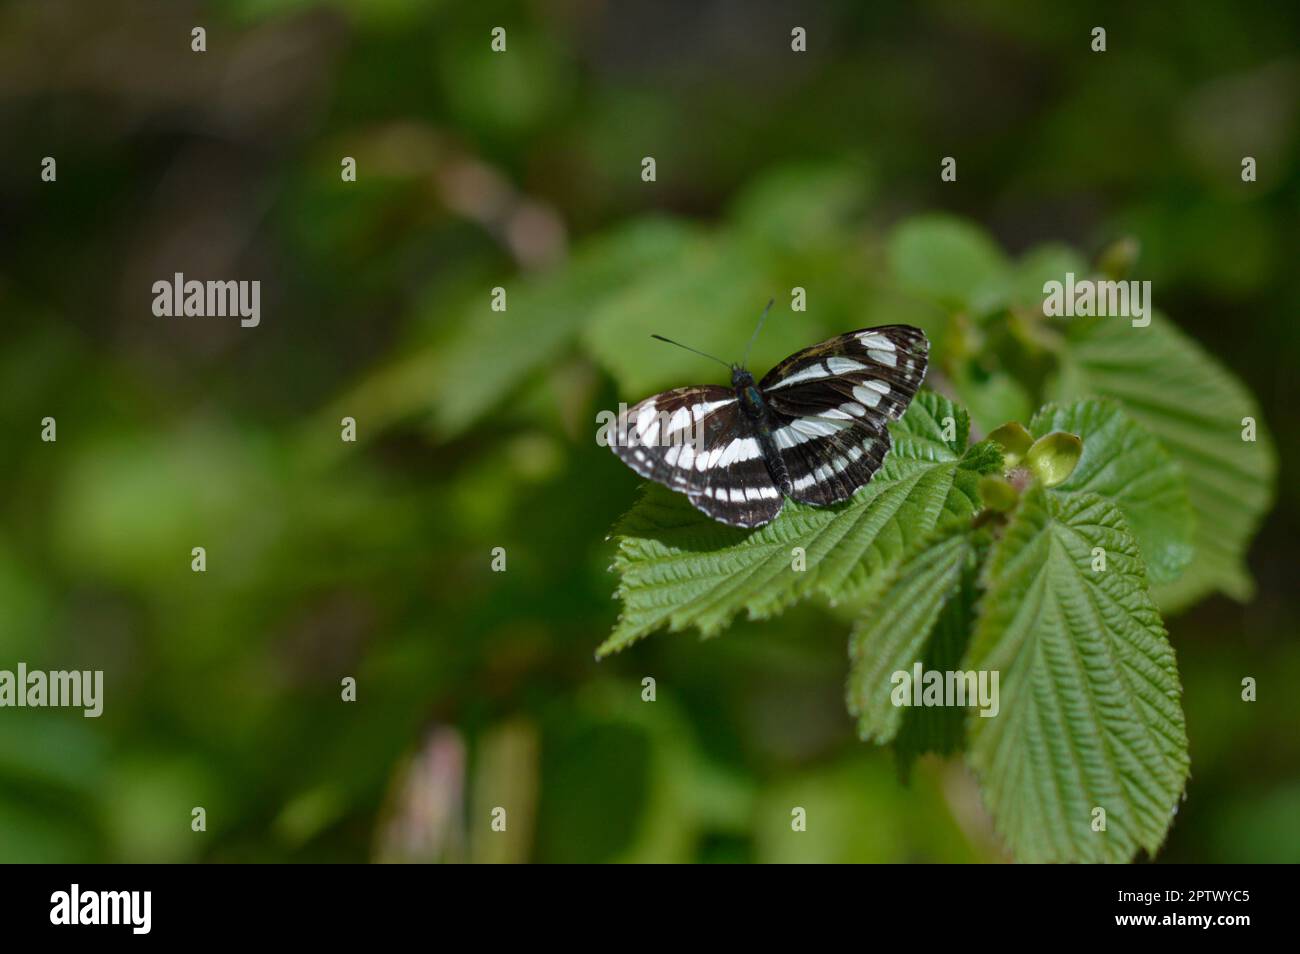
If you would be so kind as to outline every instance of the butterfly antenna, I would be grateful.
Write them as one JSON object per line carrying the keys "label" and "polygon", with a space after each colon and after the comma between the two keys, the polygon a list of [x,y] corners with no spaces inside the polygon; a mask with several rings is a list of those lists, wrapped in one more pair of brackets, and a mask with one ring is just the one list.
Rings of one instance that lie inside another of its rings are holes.
{"label": "butterfly antenna", "polygon": [[752,346],[758,335],[768,314],[774,303],[774,299],[770,299],[763,312],[747,346],[744,359],[741,366],[747,368],[748,359]]}
{"label": "butterfly antenna", "polygon": [[657,334],[651,334],[651,337],[664,342],[675,345],[684,349],[715,361],[730,369],[730,365],[720,359],[691,347],[685,345]]}

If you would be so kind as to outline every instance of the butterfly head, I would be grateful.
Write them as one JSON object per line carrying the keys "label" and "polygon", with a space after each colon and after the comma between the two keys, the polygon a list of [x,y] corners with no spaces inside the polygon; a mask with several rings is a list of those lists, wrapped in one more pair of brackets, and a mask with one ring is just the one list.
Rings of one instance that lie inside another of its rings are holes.
{"label": "butterfly head", "polygon": [[734,363],[732,366],[732,386],[736,391],[753,386],[754,382],[753,375],[743,367]]}

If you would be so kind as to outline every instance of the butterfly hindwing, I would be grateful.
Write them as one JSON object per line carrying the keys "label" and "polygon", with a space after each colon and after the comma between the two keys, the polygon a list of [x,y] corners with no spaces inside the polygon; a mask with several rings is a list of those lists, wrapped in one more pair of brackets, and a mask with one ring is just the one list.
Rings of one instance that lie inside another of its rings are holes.
{"label": "butterfly hindwing", "polygon": [[818,437],[781,450],[791,482],[790,496],[799,502],[825,506],[846,500],[872,479],[890,448],[890,435],[882,425],[878,433],[862,425],[838,428],[833,434]]}
{"label": "butterfly hindwing", "polygon": [[702,492],[690,496],[691,503],[708,516],[730,525],[749,528],[767,523],[779,513],[783,504],[783,497],[773,481],[765,460],[761,454],[748,459],[712,469],[712,475]]}
{"label": "butterfly hindwing", "polygon": [[733,526],[753,527],[770,521],[780,510],[784,500],[773,482],[752,425],[741,412],[733,390],[716,386],[696,386],[673,389],[643,400],[627,412],[626,428],[611,445],[615,453],[640,475],[687,495],[693,505],[709,516]]}

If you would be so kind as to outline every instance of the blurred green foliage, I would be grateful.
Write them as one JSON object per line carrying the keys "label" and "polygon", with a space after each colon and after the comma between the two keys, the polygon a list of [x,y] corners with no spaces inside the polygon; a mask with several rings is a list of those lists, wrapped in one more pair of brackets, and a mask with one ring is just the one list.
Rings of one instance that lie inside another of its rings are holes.
{"label": "blurred green foliage", "polygon": [[[1295,470],[1299,295],[1289,267],[1300,242],[1300,12],[1211,2],[1178,19],[1159,9],[830,2],[798,13],[810,51],[790,53],[791,13],[780,5],[563,5],[271,0],[184,5],[57,1],[5,5],[0,21],[0,667],[103,668],[106,710],[97,721],[72,710],[0,710],[0,856],[5,860],[1002,861],[974,780],[956,761],[922,758],[902,785],[890,754],[858,744],[843,705],[848,618],[836,609],[804,604],[769,622],[738,622],[716,641],[666,635],[599,664],[592,652],[616,619],[607,532],[635,498],[638,480],[593,440],[595,412],[662,387],[713,380],[708,362],[646,340],[650,330],[737,357],[765,300],[805,286],[810,310],[770,321],[750,362],[757,369],[834,332],[891,321],[925,328],[979,429],[1030,418],[1043,399],[1095,393],[1115,397],[1177,457],[1180,416],[1257,403],[1280,456],[1279,499],[1240,566],[1250,531],[1218,532],[1268,505],[1268,462],[1213,443],[1184,445],[1189,494],[1201,515],[1195,565],[1162,597],[1183,683],[1193,774],[1161,861],[1279,861],[1300,859],[1300,680]],[[1169,406],[1157,358],[1141,390],[1120,394],[1108,376],[1124,346],[1083,325],[1060,374],[1030,320],[1046,276],[1085,271],[1128,237],[1139,245],[1130,276],[1153,281],[1160,340],[1171,352],[1207,354],[1200,401]],[[263,281],[262,325],[154,318],[149,287],[172,273]],[[208,53],[189,52],[194,24],[208,27]],[[1258,158],[1259,182],[1240,182],[1241,156]],[[1103,22],[1108,52],[1088,51],[1088,31]],[[343,415],[357,418],[358,444],[338,440]],[[58,182],[40,181],[41,157],[58,157]],[[490,53],[494,25],[508,28],[508,53]],[[939,160],[957,157],[958,181],[939,182]],[[808,832],[790,832],[791,806],[807,808]],[[38,440],[44,416],[58,418],[58,443]],[[207,573],[190,572],[192,546],[207,547]],[[358,702],[340,702],[342,677],[357,677]],[[509,811],[507,833],[487,830],[495,806]],[[340,181],[341,157],[357,158],[358,181]],[[640,181],[644,155],[657,157],[658,182]],[[189,830],[194,805],[207,808],[207,832]],[[490,310],[492,287],[507,289],[508,312]],[[1259,679],[1259,701],[1240,701],[1246,676]],[[494,546],[508,551],[508,572],[490,571]]]}

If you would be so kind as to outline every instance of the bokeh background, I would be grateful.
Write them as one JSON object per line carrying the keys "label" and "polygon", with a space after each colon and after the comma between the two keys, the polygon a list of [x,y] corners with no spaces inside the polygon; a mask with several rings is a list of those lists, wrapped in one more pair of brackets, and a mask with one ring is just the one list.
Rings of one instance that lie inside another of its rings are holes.
{"label": "bokeh background", "polygon": [[[1250,386],[1280,447],[1279,499],[1250,552],[1258,592],[1244,604],[1217,595],[1168,620],[1185,688],[1193,777],[1160,861],[1300,861],[1300,673],[1296,459],[1300,219],[1300,7],[1201,2],[1176,13],[1158,4],[595,2],[21,0],[0,6],[0,667],[104,669],[105,712],[0,709],[0,861],[359,861],[364,860],[1005,861],[961,760],[923,760],[904,785],[890,752],[857,744],[843,705],[847,624],[813,604],[707,641],[663,633],[599,664],[592,655],[616,617],[607,533],[636,495],[637,479],[594,441],[596,411],[667,385],[712,381],[717,367],[647,340],[659,330],[734,359],[765,300],[798,284],[815,289],[805,315],[778,310],[753,358],[757,369],[833,331],[903,320],[933,309],[894,287],[883,251],[892,228],[918,212],[953,212],[986,229],[1009,254],[1060,241],[1091,257],[1125,235],[1140,243],[1135,277],[1153,280],[1157,304]],[[262,281],[262,324],[154,318],[150,285],[173,274]],[[792,837],[789,806],[802,804],[816,824]],[[1259,182],[1240,183],[1240,156],[1258,158]],[[492,807],[509,807],[507,833],[488,832]],[[1245,675],[1259,678],[1260,703],[1239,701]],[[357,418],[358,443],[340,442],[341,416]],[[808,29],[808,53],[790,52],[791,27]],[[957,157],[958,181],[940,183],[940,158]],[[1091,53],[1089,30],[1107,27],[1108,52]],[[207,573],[190,572],[191,547],[207,547]],[[39,180],[41,157],[57,157],[57,183]],[[57,418],[58,443],[39,441],[42,417]],[[507,288],[508,312],[490,311],[490,288]],[[206,27],[207,53],[190,51],[191,27]],[[490,51],[492,27],[507,28],[507,53]],[[358,181],[341,182],[341,157],[356,157]],[[358,701],[339,700],[343,677],[358,679]],[[508,572],[490,572],[494,546],[506,547]],[[656,157],[657,182],[641,181],[641,157]],[[190,831],[192,807],[207,809],[207,832]],[[643,677],[657,679],[657,702],[640,701]]]}

